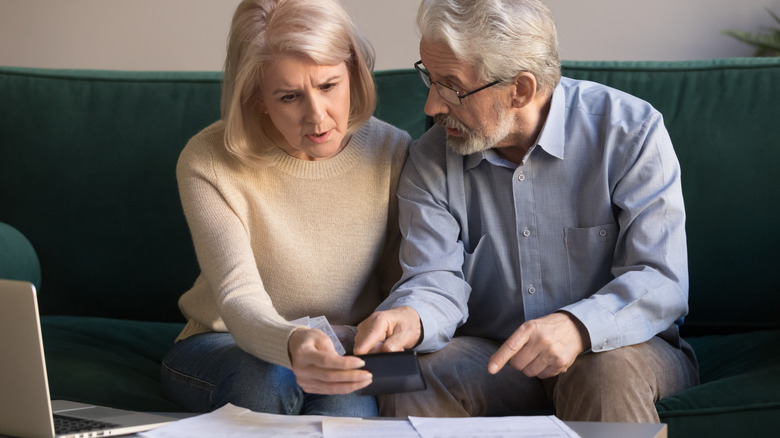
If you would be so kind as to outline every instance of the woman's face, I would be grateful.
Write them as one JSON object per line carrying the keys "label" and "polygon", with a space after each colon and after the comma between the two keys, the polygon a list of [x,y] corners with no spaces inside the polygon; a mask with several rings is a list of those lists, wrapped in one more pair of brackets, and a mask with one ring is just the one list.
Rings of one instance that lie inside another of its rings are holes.
{"label": "woman's face", "polygon": [[350,80],[348,70],[344,62],[336,65],[319,65],[307,57],[291,56],[282,58],[274,63],[266,72],[261,93],[260,109],[267,115],[287,142],[279,146],[289,155],[304,160],[322,160],[335,156],[348,143],[346,137],[350,106]]}

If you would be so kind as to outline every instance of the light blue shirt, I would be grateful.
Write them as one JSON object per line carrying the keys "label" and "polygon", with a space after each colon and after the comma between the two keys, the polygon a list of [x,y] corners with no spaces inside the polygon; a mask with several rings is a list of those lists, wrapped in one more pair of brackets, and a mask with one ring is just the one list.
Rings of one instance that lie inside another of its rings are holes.
{"label": "light blue shirt", "polygon": [[422,319],[424,337],[417,350],[430,352],[444,347],[458,328],[458,334],[504,340],[524,322],[561,310],[571,313],[587,327],[593,351],[603,351],[646,341],[658,334],[676,344],[678,326],[688,311],[688,280],[684,209],[679,165],[660,113],[640,99],[599,84],[563,78],[553,94],[549,114],[536,144],[519,167],[490,150],[463,157],[445,147],[445,131],[437,125],[413,144],[398,187],[401,231],[405,238],[400,252],[404,275],[380,310],[405,305],[413,307]]}

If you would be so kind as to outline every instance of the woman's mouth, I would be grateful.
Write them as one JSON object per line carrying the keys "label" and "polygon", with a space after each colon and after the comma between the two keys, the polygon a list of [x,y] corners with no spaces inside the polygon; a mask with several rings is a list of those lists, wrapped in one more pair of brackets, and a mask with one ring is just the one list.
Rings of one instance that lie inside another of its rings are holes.
{"label": "woman's mouth", "polygon": [[320,133],[316,133],[308,134],[307,133],[306,138],[310,141],[318,144],[326,142],[330,137],[332,132],[332,130],[328,130]]}

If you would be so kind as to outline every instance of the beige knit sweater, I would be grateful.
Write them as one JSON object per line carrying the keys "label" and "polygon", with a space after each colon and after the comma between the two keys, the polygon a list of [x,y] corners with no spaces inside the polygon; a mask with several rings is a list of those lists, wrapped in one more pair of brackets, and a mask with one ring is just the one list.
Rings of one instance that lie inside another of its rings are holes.
{"label": "beige knit sweater", "polygon": [[209,331],[230,332],[242,349],[268,362],[290,367],[287,344],[290,334],[297,327],[287,322],[305,316],[325,315],[332,324],[356,325],[373,311],[400,277],[396,187],[411,137],[405,132],[372,118],[353,135],[349,143],[338,155],[323,161],[297,160],[278,149],[273,166],[261,169],[247,166],[231,156],[224,147],[224,123],[219,121],[206,128],[189,141],[178,160],[177,176],[182,204],[191,232],[201,271],[192,288],[180,297],[179,306],[188,322],[178,339]]}

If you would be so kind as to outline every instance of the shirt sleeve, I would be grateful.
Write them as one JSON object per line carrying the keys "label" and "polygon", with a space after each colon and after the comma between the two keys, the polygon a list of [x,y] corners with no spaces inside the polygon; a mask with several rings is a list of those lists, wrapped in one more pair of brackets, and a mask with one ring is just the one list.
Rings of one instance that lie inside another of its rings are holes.
{"label": "shirt sleeve", "polygon": [[613,149],[612,153],[622,154],[620,159],[616,158],[622,165],[614,186],[612,201],[619,228],[619,233],[613,257],[612,272],[614,279],[591,296],[562,308],[579,319],[588,330],[593,351],[603,351],[643,342],[681,322],[688,309],[688,278],[685,215],[681,186],[680,168],[669,137],[660,114],[655,111],[636,135],[633,147]]}
{"label": "shirt sleeve", "polygon": [[462,275],[463,257],[463,247],[459,240],[460,225],[448,209],[446,182],[446,151],[442,142],[426,141],[432,135],[427,135],[410,147],[409,156],[401,176],[398,189],[400,230],[404,238],[401,245],[400,258],[403,276],[389,297],[379,306],[378,310],[385,310],[401,306],[410,306],[416,310],[422,321],[423,339],[416,349],[422,352],[435,351],[444,347],[453,336],[456,328],[465,321],[468,315],[467,302],[471,289]]}

